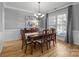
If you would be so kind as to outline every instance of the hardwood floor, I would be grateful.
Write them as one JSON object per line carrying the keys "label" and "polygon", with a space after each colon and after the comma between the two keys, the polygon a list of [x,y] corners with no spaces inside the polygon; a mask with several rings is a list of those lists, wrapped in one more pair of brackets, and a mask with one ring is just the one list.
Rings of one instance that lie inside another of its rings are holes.
{"label": "hardwood floor", "polygon": [[61,57],[59,56],[63,57],[67,57],[65,56],[70,57],[74,56],[74,57],[78,56],[79,58],[79,46],[77,45],[73,45],[67,44],[61,41],[57,41],[55,48],[52,44],[51,47],[49,50],[46,50],[46,47],[44,47],[44,53],[41,53],[40,48],[38,45],[36,49],[34,49],[33,54],[32,56],[30,53],[30,47],[28,47],[28,51],[26,55],[24,52],[24,50],[21,50],[21,40],[17,40],[19,41],[15,41],[5,42],[3,50],[1,56],[3,57],[7,56],[8,57],[27,57],[25,56],[30,57]]}

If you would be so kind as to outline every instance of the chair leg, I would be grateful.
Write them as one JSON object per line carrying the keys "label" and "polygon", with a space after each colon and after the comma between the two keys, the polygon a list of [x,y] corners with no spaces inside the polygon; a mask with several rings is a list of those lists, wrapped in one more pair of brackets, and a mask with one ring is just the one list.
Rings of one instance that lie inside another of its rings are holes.
{"label": "chair leg", "polygon": [[25,47],[25,54],[27,50],[27,44]]}
{"label": "chair leg", "polygon": [[31,43],[31,56],[33,53],[33,48]]}
{"label": "chair leg", "polygon": [[55,40],[53,40],[53,46],[55,46]]}
{"label": "chair leg", "polygon": [[56,33],[55,35],[55,38],[54,39],[56,44]]}
{"label": "chair leg", "polygon": [[36,41],[34,44],[34,48],[36,49]]}
{"label": "chair leg", "polygon": [[46,42],[47,49],[48,51],[48,42]]}
{"label": "chair leg", "polygon": [[41,42],[41,51],[43,54],[43,44]]}
{"label": "chair leg", "polygon": [[21,49],[23,49],[23,41],[22,44]]}
{"label": "chair leg", "polygon": [[21,48],[22,50],[23,48],[23,43]]}
{"label": "chair leg", "polygon": [[51,48],[50,43],[51,45],[51,41],[49,41],[49,48]]}
{"label": "chair leg", "polygon": [[55,44],[56,42],[56,36],[55,38]]}

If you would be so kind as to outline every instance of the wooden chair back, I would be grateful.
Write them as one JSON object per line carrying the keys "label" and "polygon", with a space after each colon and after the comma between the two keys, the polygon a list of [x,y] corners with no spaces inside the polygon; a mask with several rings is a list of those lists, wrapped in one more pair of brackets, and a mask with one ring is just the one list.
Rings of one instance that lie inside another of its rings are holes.
{"label": "wooden chair back", "polygon": [[45,29],[45,31],[44,29],[42,33],[45,35],[49,34],[49,30],[47,29]]}
{"label": "wooden chair back", "polygon": [[52,28],[51,29],[51,34],[52,32],[51,36],[51,40],[54,40],[55,44],[56,42],[56,29]]}

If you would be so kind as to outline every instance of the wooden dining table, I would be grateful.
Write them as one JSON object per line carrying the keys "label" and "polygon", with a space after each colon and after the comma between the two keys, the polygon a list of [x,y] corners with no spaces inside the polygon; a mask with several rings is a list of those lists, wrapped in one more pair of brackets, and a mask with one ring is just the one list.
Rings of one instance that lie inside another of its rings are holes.
{"label": "wooden dining table", "polygon": [[35,40],[37,40],[41,39],[43,35],[42,34],[41,32],[35,32],[31,33],[26,33],[25,35],[27,40],[28,39],[31,43],[31,55],[33,51],[33,44]]}
{"label": "wooden dining table", "polygon": [[[29,42],[30,40],[32,44],[34,42],[33,41],[37,40],[44,39],[44,37],[48,36],[53,35],[52,33],[48,34],[44,34],[41,32],[34,32],[32,33],[26,33],[25,35],[27,40],[28,38]],[[31,44],[32,49],[33,47]]]}
{"label": "wooden dining table", "polygon": [[33,33],[27,33],[25,34],[26,38],[27,39],[32,40],[30,41],[37,40],[40,38],[40,40],[43,35],[42,32],[35,32]]}
{"label": "wooden dining table", "polygon": [[28,38],[30,41],[37,40],[41,39],[43,36],[52,35],[52,33],[50,34],[44,34],[41,32],[36,32],[32,33],[26,33],[25,35],[27,40]]}

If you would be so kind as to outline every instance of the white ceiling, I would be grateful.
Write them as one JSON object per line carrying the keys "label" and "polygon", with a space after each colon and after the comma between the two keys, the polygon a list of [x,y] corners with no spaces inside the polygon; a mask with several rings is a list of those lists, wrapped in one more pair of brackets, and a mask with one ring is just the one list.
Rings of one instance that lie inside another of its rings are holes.
{"label": "white ceiling", "polygon": [[[16,8],[22,9],[36,13],[38,12],[38,3],[36,2],[6,2],[5,4],[8,6]],[[58,8],[66,5],[72,2],[41,2],[40,5],[41,11],[42,13],[46,13],[52,11],[56,8]]]}

